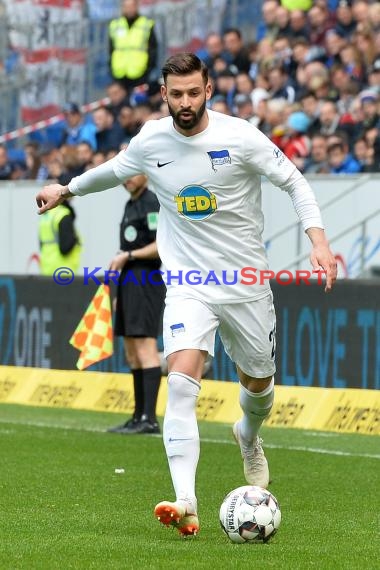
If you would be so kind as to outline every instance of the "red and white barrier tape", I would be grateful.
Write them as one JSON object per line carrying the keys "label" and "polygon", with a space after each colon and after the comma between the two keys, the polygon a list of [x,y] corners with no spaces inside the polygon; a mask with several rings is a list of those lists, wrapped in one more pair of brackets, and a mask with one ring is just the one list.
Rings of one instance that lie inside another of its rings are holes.
{"label": "red and white barrier tape", "polygon": [[[61,113],[48,119],[39,121],[31,125],[26,126],[4,134],[0,136],[0,144],[9,141],[19,138],[33,132],[37,131],[61,121],[64,120],[64,115]],[[97,101],[84,105],[80,107],[82,113],[90,112],[97,108],[110,103],[110,99],[107,97]]]}

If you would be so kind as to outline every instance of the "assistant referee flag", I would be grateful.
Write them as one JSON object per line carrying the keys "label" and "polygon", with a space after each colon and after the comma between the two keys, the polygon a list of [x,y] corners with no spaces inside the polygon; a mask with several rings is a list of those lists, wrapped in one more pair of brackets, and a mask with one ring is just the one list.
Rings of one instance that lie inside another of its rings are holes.
{"label": "assistant referee flag", "polygon": [[110,290],[108,285],[101,284],[99,287],[82,318],[78,325],[69,342],[76,348],[82,352],[76,364],[78,369],[82,370],[94,363],[113,355],[113,335]]}

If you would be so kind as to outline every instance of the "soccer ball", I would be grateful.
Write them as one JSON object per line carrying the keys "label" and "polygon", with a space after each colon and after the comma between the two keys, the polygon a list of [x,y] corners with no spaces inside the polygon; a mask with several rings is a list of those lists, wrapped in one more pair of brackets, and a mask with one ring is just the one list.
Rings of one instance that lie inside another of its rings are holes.
{"label": "soccer ball", "polygon": [[253,542],[261,541],[266,542],[275,534],[280,525],[281,519],[281,514],[280,507],[276,498],[267,490],[257,486],[251,486],[247,485],[238,488],[230,492],[224,499],[221,506],[219,515],[221,527],[232,542],[236,543]]}

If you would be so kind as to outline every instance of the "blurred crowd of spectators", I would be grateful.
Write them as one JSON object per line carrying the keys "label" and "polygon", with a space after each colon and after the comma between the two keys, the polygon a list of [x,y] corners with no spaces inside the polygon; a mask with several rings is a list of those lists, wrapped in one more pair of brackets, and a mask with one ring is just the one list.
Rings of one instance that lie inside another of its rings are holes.
{"label": "blurred crowd of spectators", "polygon": [[[297,9],[298,0],[263,0],[261,19],[254,39],[245,41],[238,29],[227,29],[220,34],[211,32],[198,54],[208,65],[214,89],[209,108],[237,116],[252,123],[272,139],[303,173],[335,173],[380,172],[380,3],[362,0],[314,0],[308,10]],[[126,145],[146,120],[159,118],[168,115],[166,103],[162,103],[158,85],[143,85],[128,93],[122,85],[114,82],[106,89],[110,104],[84,116],[75,102],[68,103],[63,110],[65,119],[55,131],[54,141],[43,142],[32,139],[24,145],[22,160],[10,161],[5,145],[0,145],[0,179],[57,179],[62,183],[111,157]]]}

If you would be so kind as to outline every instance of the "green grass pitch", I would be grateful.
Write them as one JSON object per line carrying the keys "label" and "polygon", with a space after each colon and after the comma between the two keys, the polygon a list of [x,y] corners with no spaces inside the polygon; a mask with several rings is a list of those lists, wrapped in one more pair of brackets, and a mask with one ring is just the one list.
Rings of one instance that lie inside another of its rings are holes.
{"label": "green grass pitch", "polygon": [[[174,500],[161,437],[151,436],[123,436],[105,433],[105,429],[125,418],[120,415],[58,409],[37,408],[1,404],[0,409],[1,472],[0,483],[0,570],[11,570],[80,570],[211,569],[216,570],[283,569],[376,569],[380,567],[380,439],[375,436],[348,435],[268,428],[263,430],[264,443],[273,481],[270,489],[280,502],[283,519],[277,535],[267,544],[232,544],[220,529],[218,517],[219,506],[226,493],[244,482],[239,450],[233,440],[230,426],[205,422],[200,424],[202,443],[197,483],[201,532],[196,538],[182,539],[175,530],[163,527],[153,518],[153,507],[161,500]],[[115,468],[125,468],[125,474],[115,474]]]}

